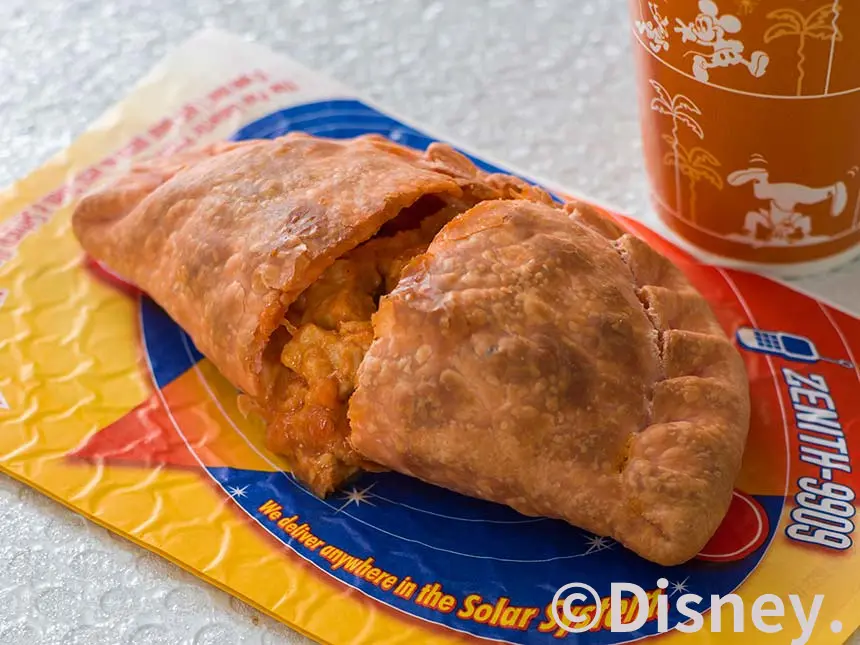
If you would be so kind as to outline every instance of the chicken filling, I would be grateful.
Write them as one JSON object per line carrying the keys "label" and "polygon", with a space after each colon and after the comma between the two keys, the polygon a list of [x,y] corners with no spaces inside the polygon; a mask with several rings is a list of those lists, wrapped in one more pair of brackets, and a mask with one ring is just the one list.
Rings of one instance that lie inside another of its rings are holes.
{"label": "chicken filling", "polygon": [[287,311],[279,334],[284,340],[279,357],[280,364],[289,369],[280,371],[276,403],[278,410],[273,422],[269,422],[268,439],[270,448],[288,458],[295,474],[319,495],[325,495],[361,467],[371,467],[353,451],[348,442],[347,403],[356,386],[357,371],[373,340],[372,315],[376,312],[380,297],[394,289],[406,264],[413,258],[424,252],[441,227],[469,206],[428,195],[390,222],[372,239],[341,257],[312,285],[305,290]]}

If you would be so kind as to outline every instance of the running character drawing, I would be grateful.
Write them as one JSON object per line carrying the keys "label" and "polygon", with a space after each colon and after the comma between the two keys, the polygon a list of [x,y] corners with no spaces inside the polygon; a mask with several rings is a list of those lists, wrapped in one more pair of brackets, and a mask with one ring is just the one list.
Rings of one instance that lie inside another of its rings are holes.
{"label": "running character drawing", "polygon": [[649,2],[648,6],[653,19],[648,21],[638,20],[635,24],[640,35],[644,35],[648,40],[649,47],[656,53],[669,50],[669,33],[667,28],[669,23],[668,18],[662,16],[655,2]]}
{"label": "running character drawing", "polygon": [[684,56],[693,56],[693,75],[698,81],[707,82],[710,77],[710,70],[717,68],[724,68],[740,65],[745,66],[753,77],[759,78],[765,74],[770,58],[764,51],[753,51],[748,60],[743,56],[744,45],[741,40],[727,38],[727,34],[737,34],[742,28],[741,19],[729,14],[720,15],[718,5],[711,0],[700,0],[699,5],[700,14],[692,22],[686,23],[677,18],[674,32],[682,34],[682,42],[693,42],[712,51],[687,51]]}
{"label": "running character drawing", "polygon": [[744,225],[744,236],[751,240],[765,240],[772,245],[782,246],[810,239],[812,231],[812,221],[811,217],[798,211],[799,206],[812,205],[830,202],[830,216],[837,217],[845,211],[848,199],[847,188],[845,182],[839,181],[829,186],[815,188],[796,183],[771,183],[767,169],[754,167],[731,173],[726,180],[733,186],[740,186],[750,183],[754,183],[753,192],[756,198],[769,203],[768,207],[751,211],[746,215]]}

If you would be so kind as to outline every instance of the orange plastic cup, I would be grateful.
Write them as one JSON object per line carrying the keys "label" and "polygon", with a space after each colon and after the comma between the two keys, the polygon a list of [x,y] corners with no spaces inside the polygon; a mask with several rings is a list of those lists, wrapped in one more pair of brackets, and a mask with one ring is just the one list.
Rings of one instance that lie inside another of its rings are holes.
{"label": "orange plastic cup", "polygon": [[655,210],[667,227],[695,248],[734,264],[791,276],[830,269],[860,254],[860,0],[630,0],[638,78],[644,150]]}

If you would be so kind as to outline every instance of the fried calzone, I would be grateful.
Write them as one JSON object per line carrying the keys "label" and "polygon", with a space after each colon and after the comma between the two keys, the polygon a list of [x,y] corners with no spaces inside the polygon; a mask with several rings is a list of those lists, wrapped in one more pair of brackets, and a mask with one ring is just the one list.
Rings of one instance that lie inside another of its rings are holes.
{"label": "fried calzone", "polygon": [[361,469],[391,469],[470,496],[506,504],[525,514],[557,518],[620,542],[652,561],[671,565],[692,558],[713,534],[726,513],[740,467],[749,423],[748,383],[743,363],[703,298],[670,261],[585,204],[559,204],[545,192],[512,176],[486,173],[448,146],[435,143],[422,153],[375,135],[336,141],[294,133],[279,139],[215,144],[203,150],[141,164],[113,185],[83,199],[73,215],[74,230],[86,252],[145,291],[189,334],[198,348],[238,388],[244,407],[266,419],[268,447],[286,458],[297,478],[323,497]]}
{"label": "fried calzone", "polygon": [[347,402],[354,389],[355,373],[374,336],[370,320],[382,295],[395,287],[404,264],[425,250],[439,229],[456,215],[485,199],[521,198],[552,202],[544,192],[512,177],[481,172],[467,158],[446,145],[434,144],[421,153],[374,134],[342,142],[294,133],[278,139],[214,144],[200,151],[154,160],[140,165],[112,185],[82,199],[73,216],[73,230],[87,253],[146,292],[187,332],[201,352],[241,391],[244,408],[256,410],[267,422],[267,445],[287,459],[295,476],[320,496],[327,494],[366,463],[348,442]]}

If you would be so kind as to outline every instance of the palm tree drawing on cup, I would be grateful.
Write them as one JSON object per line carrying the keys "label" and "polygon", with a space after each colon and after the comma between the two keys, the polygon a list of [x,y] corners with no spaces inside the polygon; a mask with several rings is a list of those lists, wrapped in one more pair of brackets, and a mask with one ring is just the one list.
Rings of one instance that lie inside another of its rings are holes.
{"label": "palm tree drawing on cup", "polygon": [[[716,169],[721,166],[719,160],[707,150],[701,147],[694,147],[689,149],[678,142],[676,153],[667,152],[663,160],[664,165],[676,167],[680,174],[687,178],[690,192],[689,199],[689,217],[692,222],[696,222],[697,184],[703,180],[708,182],[720,191],[724,186],[723,179]],[[674,140],[667,133],[661,137],[672,146]]]}
{"label": "palm tree drawing on cup", "polygon": [[679,215],[681,214],[681,171],[679,132],[681,123],[687,126],[700,140],[704,139],[704,133],[702,128],[696,120],[694,115],[702,115],[701,110],[691,99],[682,94],[673,96],[656,80],[648,80],[656,94],[650,103],[651,110],[670,117],[673,125],[671,136],[665,135],[665,140],[672,146],[673,164],[675,171],[676,201],[675,208]]}
{"label": "palm tree drawing on cup", "polygon": [[837,1],[820,7],[806,16],[796,9],[791,8],[777,9],[766,15],[768,19],[778,21],[767,29],[764,35],[764,43],[770,43],[778,38],[787,37],[794,37],[798,38],[797,55],[797,68],[798,74],[796,88],[796,95],[800,97],[803,93],[806,57],[805,47],[809,39],[831,42],[830,58],[825,93],[829,91],[830,68],[832,65],[835,43],[843,41],[843,36],[836,24],[839,16],[840,7]]}

